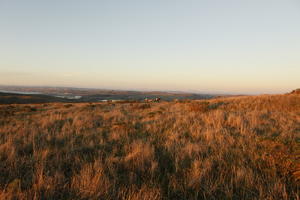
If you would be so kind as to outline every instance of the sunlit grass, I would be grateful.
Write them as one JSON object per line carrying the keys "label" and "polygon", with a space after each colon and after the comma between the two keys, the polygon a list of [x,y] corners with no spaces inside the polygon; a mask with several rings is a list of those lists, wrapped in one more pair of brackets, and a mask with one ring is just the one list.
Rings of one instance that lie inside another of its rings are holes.
{"label": "sunlit grass", "polygon": [[54,103],[34,105],[0,105],[0,199],[124,199],[128,200],[149,199],[299,199],[299,180],[300,104],[300,94],[286,95],[222,98],[201,101],[146,103],[90,103],[72,104]]}

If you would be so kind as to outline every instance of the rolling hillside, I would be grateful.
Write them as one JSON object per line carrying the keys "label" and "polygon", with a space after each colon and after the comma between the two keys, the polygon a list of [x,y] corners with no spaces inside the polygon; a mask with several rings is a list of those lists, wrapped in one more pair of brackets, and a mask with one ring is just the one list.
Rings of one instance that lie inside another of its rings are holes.
{"label": "rolling hillside", "polygon": [[126,200],[157,199],[299,199],[300,168],[299,164],[300,136],[300,94],[288,94],[286,95],[272,95],[233,97],[203,100],[149,103],[57,103],[18,105],[0,105],[0,199],[122,199]]}

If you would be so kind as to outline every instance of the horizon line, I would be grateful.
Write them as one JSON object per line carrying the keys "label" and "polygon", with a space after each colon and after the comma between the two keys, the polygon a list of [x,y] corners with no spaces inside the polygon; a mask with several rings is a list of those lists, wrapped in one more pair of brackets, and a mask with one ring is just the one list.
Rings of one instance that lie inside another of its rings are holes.
{"label": "horizon line", "polygon": [[[169,89],[161,90],[145,88],[144,89],[130,88],[125,89],[119,88],[108,88],[94,87],[76,86],[72,86],[52,85],[14,85],[0,84],[0,87],[6,87],[35,88],[66,88],[70,89],[97,90],[118,91],[122,91],[143,92],[163,92],[176,93],[174,92],[181,93],[201,94],[214,95],[263,95],[270,94],[268,95],[280,94],[284,94],[289,93],[289,91],[283,92],[272,93],[262,92],[236,92],[216,91],[207,92],[196,90],[175,90]],[[289,90],[292,91],[298,88],[296,88]]]}

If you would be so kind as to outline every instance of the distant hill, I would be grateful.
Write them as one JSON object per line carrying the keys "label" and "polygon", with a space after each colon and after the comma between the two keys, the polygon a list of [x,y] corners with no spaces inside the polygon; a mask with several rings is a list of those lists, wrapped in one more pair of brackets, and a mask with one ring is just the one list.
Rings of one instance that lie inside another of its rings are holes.
{"label": "distant hill", "polygon": [[144,91],[131,91],[113,90],[91,89],[74,88],[36,87],[20,87],[4,86],[0,86],[0,104],[8,104],[31,103],[38,103],[61,102],[97,102],[105,100],[122,100],[139,101],[143,100],[147,98],[150,99],[159,98],[165,101],[171,101],[175,99],[181,100],[184,99],[193,100],[208,99],[216,97],[218,95],[206,94],[185,93],[181,92],[173,92],[151,91],[152,92]]}
{"label": "distant hill", "polygon": [[300,94],[300,88],[294,90],[290,93],[293,94]]}
{"label": "distant hill", "polygon": [[41,103],[60,102],[71,102],[72,100],[61,98],[56,97],[47,95],[37,94],[22,94],[8,93],[4,93],[0,92],[0,104],[30,104]]}

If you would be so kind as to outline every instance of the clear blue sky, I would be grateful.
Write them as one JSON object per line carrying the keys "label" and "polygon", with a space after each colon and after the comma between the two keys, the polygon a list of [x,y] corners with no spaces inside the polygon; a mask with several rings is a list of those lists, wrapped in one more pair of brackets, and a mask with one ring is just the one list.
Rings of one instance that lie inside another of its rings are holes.
{"label": "clear blue sky", "polygon": [[247,93],[274,93],[287,92],[300,86],[300,0],[151,0],[48,0],[0,0],[0,84],[11,85],[36,85],[88,87],[99,88],[151,90],[176,90],[187,91]]}

